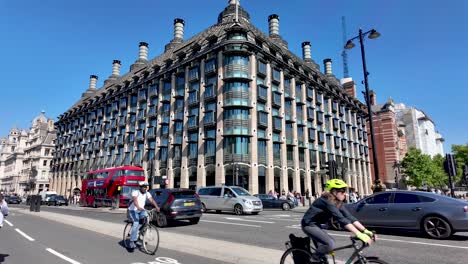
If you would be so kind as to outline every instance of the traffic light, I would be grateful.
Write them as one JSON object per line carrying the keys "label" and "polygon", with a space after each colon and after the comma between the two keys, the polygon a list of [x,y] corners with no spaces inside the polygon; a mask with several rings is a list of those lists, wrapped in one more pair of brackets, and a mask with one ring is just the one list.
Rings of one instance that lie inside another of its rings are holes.
{"label": "traffic light", "polygon": [[455,157],[451,154],[446,154],[446,159],[444,162],[444,169],[446,173],[450,176],[456,176],[457,174],[457,169],[456,164],[454,158]]}

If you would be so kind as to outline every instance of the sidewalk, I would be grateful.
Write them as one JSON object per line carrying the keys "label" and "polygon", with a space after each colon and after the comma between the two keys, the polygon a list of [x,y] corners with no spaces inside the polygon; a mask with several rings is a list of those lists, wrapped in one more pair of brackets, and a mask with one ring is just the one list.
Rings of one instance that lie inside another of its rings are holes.
{"label": "sidewalk", "polygon": [[[159,229],[160,239],[160,247],[176,251],[183,249],[184,253],[201,256],[228,263],[256,264],[261,263],[278,263],[283,253],[282,250],[269,249],[255,246],[208,238],[199,237],[168,232]],[[54,221],[99,233],[105,235],[113,237],[120,241],[122,238],[122,232],[124,227],[124,223],[120,224],[113,223],[81,217],[67,215],[43,211],[35,213],[26,209],[18,208],[11,208],[10,211],[25,214],[32,215]]]}

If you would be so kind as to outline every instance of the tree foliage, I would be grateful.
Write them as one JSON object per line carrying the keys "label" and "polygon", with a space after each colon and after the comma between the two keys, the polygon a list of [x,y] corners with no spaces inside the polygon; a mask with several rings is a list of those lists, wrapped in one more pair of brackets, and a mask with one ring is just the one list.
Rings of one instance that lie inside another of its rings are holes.
{"label": "tree foliage", "polygon": [[424,154],[419,150],[415,148],[410,148],[407,154],[402,162],[402,166],[404,170],[405,175],[408,176],[407,183],[408,184],[419,188],[424,186],[433,187],[437,187],[441,188],[448,185],[448,176],[445,172],[443,168],[443,163],[445,159],[442,155],[437,155],[432,158],[428,155]]}
{"label": "tree foliage", "polygon": [[466,145],[452,145],[452,152],[454,155],[455,161],[457,165],[457,175],[455,181],[455,182],[459,182],[461,180],[463,171],[463,167],[464,165],[468,165],[468,143],[464,144]]}

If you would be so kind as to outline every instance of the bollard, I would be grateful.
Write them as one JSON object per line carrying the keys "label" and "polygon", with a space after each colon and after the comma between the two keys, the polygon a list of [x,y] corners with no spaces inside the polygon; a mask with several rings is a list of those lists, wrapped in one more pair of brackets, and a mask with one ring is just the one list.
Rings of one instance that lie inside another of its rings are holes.
{"label": "bollard", "polygon": [[30,195],[29,201],[30,205],[30,211],[32,212],[34,211],[35,195]]}

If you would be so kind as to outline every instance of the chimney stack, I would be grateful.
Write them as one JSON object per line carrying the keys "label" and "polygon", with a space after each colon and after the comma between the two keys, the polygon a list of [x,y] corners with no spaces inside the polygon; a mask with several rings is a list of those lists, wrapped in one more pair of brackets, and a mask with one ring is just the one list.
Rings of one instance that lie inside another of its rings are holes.
{"label": "chimney stack", "polygon": [[183,19],[177,18],[175,19],[174,20],[174,41],[181,42],[183,41],[184,35],[184,27],[185,23]]}
{"label": "chimney stack", "polygon": [[139,57],[138,61],[142,62],[146,62],[148,57],[148,43],[144,42],[140,42],[139,45]]}
{"label": "chimney stack", "polygon": [[349,96],[352,98],[356,98],[356,86],[354,82],[351,77],[347,77],[349,78],[344,78],[340,80],[340,82],[343,88],[348,95]]}
{"label": "chimney stack", "polygon": [[275,36],[279,36],[279,17],[277,14],[273,14],[268,17],[269,25],[269,33],[270,37]]}
{"label": "chimney stack", "polygon": [[90,75],[90,81],[88,90],[96,90],[96,86],[98,78],[98,76],[94,75]]}
{"label": "chimney stack", "polygon": [[240,5],[240,1],[238,0],[229,0],[229,5],[235,5],[237,1]]}
{"label": "chimney stack", "polygon": [[374,90],[370,90],[369,92],[369,96],[370,102],[372,106],[376,105],[376,94]]}
{"label": "chimney stack", "polygon": [[332,70],[332,60],[329,58],[323,60],[324,65],[325,75],[333,75]]}
{"label": "chimney stack", "polygon": [[120,76],[120,72],[121,62],[120,60],[113,60],[112,72],[112,76],[110,77],[118,77]]}
{"label": "chimney stack", "polygon": [[303,60],[307,62],[308,62],[312,61],[311,54],[311,43],[308,41],[304,42],[303,41],[302,46]]}

